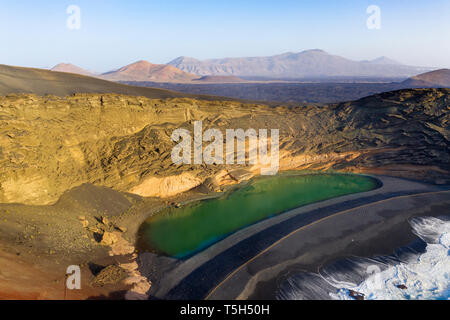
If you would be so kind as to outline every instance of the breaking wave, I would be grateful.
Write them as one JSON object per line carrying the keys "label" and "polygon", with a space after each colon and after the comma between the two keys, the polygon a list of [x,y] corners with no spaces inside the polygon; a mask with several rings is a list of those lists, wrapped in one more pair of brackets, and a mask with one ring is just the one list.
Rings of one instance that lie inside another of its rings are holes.
{"label": "breaking wave", "polygon": [[281,284],[277,294],[278,299],[296,300],[313,299],[343,299],[341,300],[360,298],[378,300],[422,299],[445,300],[450,299],[450,216],[437,218],[433,217],[426,217],[414,218],[410,222],[413,232],[421,239],[407,247],[397,249],[393,255],[370,258],[355,257],[343,259],[326,266],[317,273],[299,273],[289,278]]}

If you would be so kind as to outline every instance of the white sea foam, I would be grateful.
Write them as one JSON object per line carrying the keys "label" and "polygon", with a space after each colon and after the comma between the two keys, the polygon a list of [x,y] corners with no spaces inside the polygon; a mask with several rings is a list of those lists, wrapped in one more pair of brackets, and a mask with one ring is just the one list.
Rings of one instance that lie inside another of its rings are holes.
{"label": "white sea foam", "polygon": [[446,218],[423,217],[412,219],[410,222],[413,232],[427,244],[423,253],[418,253],[408,248],[400,250],[397,255],[389,257],[377,257],[372,259],[358,258],[344,259],[322,269],[319,274],[303,273],[292,276],[280,286],[277,297],[281,299],[353,299],[350,295],[350,290],[364,294],[365,299],[387,300],[396,299],[449,299],[450,293],[450,219]]}

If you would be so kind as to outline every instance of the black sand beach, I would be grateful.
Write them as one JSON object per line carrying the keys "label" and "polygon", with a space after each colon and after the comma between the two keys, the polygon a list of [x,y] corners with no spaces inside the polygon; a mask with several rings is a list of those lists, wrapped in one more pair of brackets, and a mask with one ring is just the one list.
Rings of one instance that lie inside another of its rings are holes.
{"label": "black sand beach", "polygon": [[448,186],[429,185],[408,180],[382,176],[376,176],[384,184],[378,189],[371,191],[337,198],[298,208],[266,220],[239,231],[185,261],[148,253],[140,254],[140,269],[143,274],[149,277],[153,284],[149,296],[158,299],[274,299],[279,282],[288,275],[299,270],[316,272],[320,266],[338,259],[350,256],[368,257],[378,254],[390,254],[397,248],[411,243],[416,237],[411,231],[407,220],[413,217],[424,215],[442,215],[447,213],[450,206],[450,192]]}

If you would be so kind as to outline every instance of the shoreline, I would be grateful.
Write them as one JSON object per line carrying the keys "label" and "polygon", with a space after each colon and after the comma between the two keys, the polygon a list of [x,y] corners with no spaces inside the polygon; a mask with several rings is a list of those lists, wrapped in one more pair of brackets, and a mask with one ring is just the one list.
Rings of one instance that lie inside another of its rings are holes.
{"label": "shoreline", "polygon": [[[25,262],[24,277],[31,279],[22,283],[17,276],[9,275],[0,288],[0,295],[8,299],[8,292],[13,292],[15,287],[24,288],[24,294],[17,294],[15,298],[26,299],[64,299],[61,279],[66,274],[63,265],[80,264],[83,276],[83,290],[79,292],[69,292],[67,299],[123,299],[134,286],[138,294],[127,297],[137,299],[171,299],[182,293],[181,299],[204,299],[212,288],[242,264],[237,260],[246,258],[251,259],[262,250],[278,240],[285,232],[281,226],[274,234],[268,233],[263,238],[267,240],[266,244],[259,244],[248,239],[264,233],[271,227],[285,223],[312,210],[322,210],[330,206],[336,206],[336,212],[343,211],[342,203],[352,206],[362,205],[361,199],[375,196],[375,200],[380,200],[380,193],[389,198],[402,190],[407,194],[422,191],[436,191],[448,188],[448,186],[441,186],[400,178],[364,174],[382,181],[382,187],[371,191],[347,195],[303,206],[261,221],[239,230],[208,248],[185,260],[179,260],[136,250],[139,227],[143,221],[160,210],[175,203],[184,203],[217,197],[224,193],[239,187],[240,183],[226,186],[223,191],[212,194],[201,194],[194,190],[168,199],[141,198],[104,188],[88,185],[77,188],[66,195],[59,203],[49,207],[30,207],[14,204],[6,206],[9,211],[6,223],[16,228],[30,225],[39,216],[49,217],[57,223],[64,221],[64,226],[69,232],[56,233],[61,241],[60,250],[51,243],[44,241],[50,235],[45,235],[45,227],[38,223],[35,229],[29,231],[13,241],[6,241],[9,234],[4,234],[0,242],[5,247],[4,254],[17,255],[12,261],[17,264]],[[130,209],[124,213],[107,205],[108,211],[103,213],[85,206],[85,219],[89,221],[89,227],[84,227],[70,208],[76,208],[86,200],[86,194],[93,194],[99,197],[107,196],[120,207]],[[91,285],[96,275],[90,265],[107,267],[113,265],[120,267],[126,272],[128,281],[122,281],[99,287]],[[255,278],[237,281],[245,285],[256,280],[257,286],[250,290],[244,288],[248,293],[242,294],[226,289],[221,293],[226,298],[266,298],[265,294],[270,286],[269,282]],[[91,228],[102,228],[112,233],[117,226],[126,227],[126,231],[117,234],[123,244],[117,248],[102,245],[92,236]],[[221,275],[213,270],[217,277],[208,284],[199,282],[195,273],[200,266],[219,262],[219,269],[224,266],[230,269]],[[184,280],[188,286],[203,290],[203,296],[182,290],[178,293],[176,287]],[[98,222],[98,217],[108,216],[109,228]],[[220,257],[228,250],[232,250],[228,258],[221,262]],[[245,245],[239,244],[246,241],[249,248],[257,251],[245,253]],[[69,244],[74,253],[60,251]],[[39,292],[43,280],[49,289]],[[0,264],[6,268],[5,260],[0,255]],[[313,214],[308,219],[312,222],[318,218]],[[66,242],[76,236],[76,243]],[[39,208],[38,216],[30,214]],[[227,265],[230,261],[236,263],[234,267]],[[48,253],[49,247],[57,251]],[[187,276],[194,277],[187,282]],[[145,292],[151,283],[150,291]],[[43,270],[48,270],[40,276]]]}
{"label": "shoreline", "polygon": [[[409,227],[395,229],[387,236],[396,238],[397,233],[403,235],[405,243],[410,238],[415,239],[406,245],[397,247],[390,253],[388,249],[385,254],[378,254],[366,256],[349,255],[326,263],[315,270],[310,271],[293,268],[279,277],[276,286],[271,288],[277,300],[396,300],[449,299],[445,296],[448,289],[448,268],[450,261],[447,256],[450,213],[444,215],[421,215],[408,219]],[[257,299],[262,296],[267,296],[270,286],[259,286],[250,299]]]}
{"label": "shoreline", "polygon": [[[270,262],[266,261],[263,255],[241,270],[239,274],[234,275],[223,288],[212,293],[208,298],[213,299],[219,299],[238,290],[227,290],[231,286],[244,279],[248,279],[245,287],[233,299],[274,299],[279,287],[280,282],[289,275],[300,271],[317,272],[321,268],[338,260],[350,257],[360,257],[369,258],[380,255],[392,255],[396,249],[409,245],[419,238],[414,235],[408,222],[411,218],[421,216],[441,216],[450,208],[450,191],[446,191],[425,193],[388,199],[377,209],[378,213],[354,210],[326,221],[294,236],[280,245],[280,247],[264,254],[270,256]],[[328,235],[317,242],[313,240],[308,249],[297,257],[290,255],[287,262],[277,263],[286,250],[301,251],[296,245],[303,239],[310,238],[312,234],[320,234],[327,231]],[[386,209],[398,204],[406,206],[401,209]],[[383,216],[383,212],[388,212]],[[255,273],[255,268],[259,269]]]}
{"label": "shoreline", "polygon": [[[376,176],[384,183],[383,187],[372,191],[336,198],[298,208],[264,221],[255,224],[233,234],[200,253],[184,261],[168,257],[159,256],[149,253],[142,253],[139,258],[141,273],[149,277],[154,285],[149,292],[151,297],[159,299],[202,299],[207,297],[222,299],[249,298],[252,293],[241,295],[236,288],[252,281],[260,282],[253,277],[232,281],[235,285],[233,290],[227,287],[222,290],[224,294],[219,294],[217,290],[211,296],[211,290],[238,268],[249,259],[253,259],[260,252],[281,238],[279,235],[273,235],[273,240],[268,240],[268,234],[267,229],[274,225],[279,227],[278,232],[284,233],[281,223],[292,224],[290,220],[316,208],[318,210],[326,211],[326,206],[335,205],[336,212],[342,211],[342,202],[351,208],[361,206],[366,201],[366,205],[371,205],[373,201],[383,201],[390,198],[403,197],[408,200],[411,195],[419,193],[446,192],[447,188],[390,177]],[[315,221],[318,217],[310,216],[310,224]],[[254,248],[247,254],[245,247]],[[285,261],[280,256],[277,261]],[[443,197],[449,199],[448,194]],[[261,241],[266,241],[264,246]]]}

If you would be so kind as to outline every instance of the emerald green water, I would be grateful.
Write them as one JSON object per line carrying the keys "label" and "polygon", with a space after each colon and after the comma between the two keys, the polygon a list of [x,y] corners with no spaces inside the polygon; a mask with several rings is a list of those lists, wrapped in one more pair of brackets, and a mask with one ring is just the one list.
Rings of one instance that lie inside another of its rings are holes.
{"label": "emerald green water", "polygon": [[143,241],[145,247],[157,252],[180,258],[190,255],[207,247],[235,231],[269,217],[300,206],[335,197],[375,189],[378,184],[376,180],[369,177],[346,174],[310,174],[308,175],[281,175],[254,179],[246,185],[219,198],[200,201],[178,208],[171,208],[163,211],[148,219],[141,228],[141,244]]}

